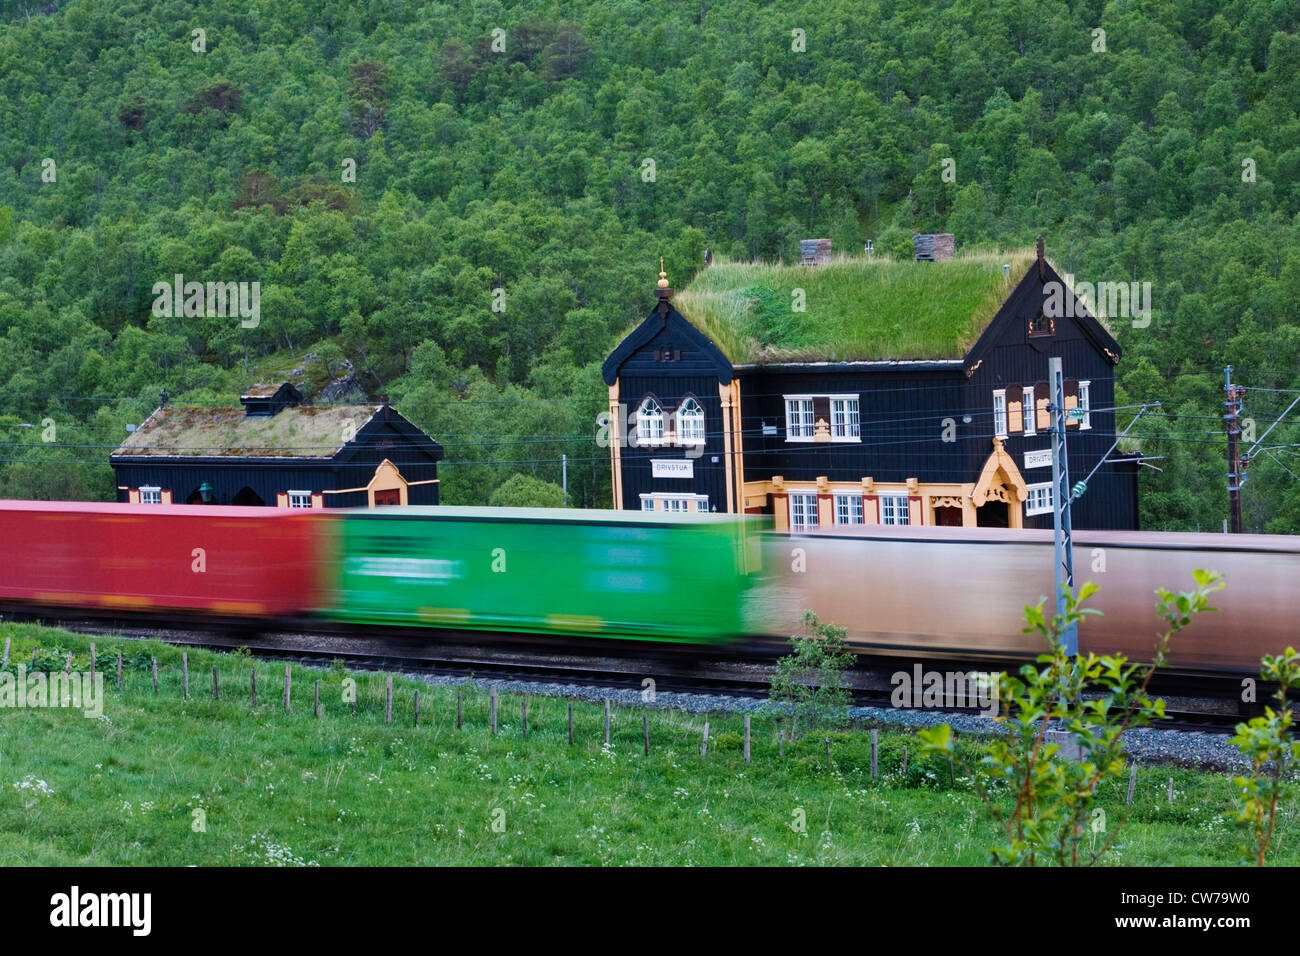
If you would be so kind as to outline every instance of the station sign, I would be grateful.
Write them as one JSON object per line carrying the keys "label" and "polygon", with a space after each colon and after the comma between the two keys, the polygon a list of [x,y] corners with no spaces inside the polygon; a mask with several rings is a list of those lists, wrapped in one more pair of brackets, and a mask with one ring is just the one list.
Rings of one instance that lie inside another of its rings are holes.
{"label": "station sign", "polygon": [[1025,469],[1030,469],[1044,467],[1050,467],[1052,464],[1052,453],[1051,449],[1046,449],[1037,451],[1028,451],[1024,453],[1024,465]]}
{"label": "station sign", "polygon": [[659,478],[679,478],[690,479],[694,478],[693,469],[693,461],[689,459],[652,459],[652,477]]}

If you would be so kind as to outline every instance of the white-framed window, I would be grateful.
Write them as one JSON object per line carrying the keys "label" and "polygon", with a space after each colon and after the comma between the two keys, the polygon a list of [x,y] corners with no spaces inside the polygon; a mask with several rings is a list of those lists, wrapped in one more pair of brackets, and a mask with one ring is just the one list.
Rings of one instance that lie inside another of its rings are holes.
{"label": "white-framed window", "polygon": [[312,508],[311,495],[310,490],[302,491],[291,490],[287,492],[288,498],[288,504],[290,508]]}
{"label": "white-framed window", "polygon": [[709,513],[709,499],[707,495],[701,495],[674,493],[645,493],[640,495],[642,511],[659,511],[675,513]]}
{"label": "white-framed window", "polygon": [[1079,425],[1080,429],[1090,429],[1090,381],[1080,381],[1078,384],[1078,408],[1083,411],[1083,416]]}
{"label": "white-framed window", "polygon": [[1036,413],[1035,390],[1032,386],[1027,386],[1022,389],[1023,401],[1022,407],[1023,423],[1023,435],[1028,436],[1036,435]]}
{"label": "white-framed window", "polygon": [[908,525],[910,521],[909,504],[907,495],[883,495],[879,496],[881,524],[888,525]]}
{"label": "white-framed window", "polygon": [[813,441],[815,432],[814,404],[811,396],[785,396],[787,441]]}
{"label": "white-framed window", "polygon": [[161,504],[161,488],[157,486],[142,486],[139,488],[140,496],[140,502],[143,504]]}
{"label": "white-framed window", "polygon": [[817,495],[813,493],[791,493],[789,497],[791,531],[797,531],[808,530],[819,526]]}
{"label": "white-framed window", "polygon": [[1006,393],[1004,389],[993,391],[993,420],[995,437],[1006,438],[1008,433],[1007,404]]}
{"label": "white-framed window", "polygon": [[831,396],[831,435],[833,441],[860,441],[860,431],[859,400],[858,396]]}
{"label": "white-framed window", "polygon": [[676,424],[677,438],[678,443],[684,445],[703,445],[705,441],[705,411],[695,398],[690,397],[678,407],[676,414],[677,418]]}
{"label": "white-framed window", "polygon": [[1031,515],[1053,512],[1052,497],[1052,482],[1045,482],[1026,486],[1027,497],[1025,503],[1025,515]]}
{"label": "white-framed window", "polygon": [[637,413],[637,446],[654,445],[662,445],[664,440],[664,420],[663,409],[655,399],[648,397],[640,404]]}
{"label": "white-framed window", "polygon": [[863,507],[863,499],[861,493],[851,494],[834,494],[835,524],[864,524]]}

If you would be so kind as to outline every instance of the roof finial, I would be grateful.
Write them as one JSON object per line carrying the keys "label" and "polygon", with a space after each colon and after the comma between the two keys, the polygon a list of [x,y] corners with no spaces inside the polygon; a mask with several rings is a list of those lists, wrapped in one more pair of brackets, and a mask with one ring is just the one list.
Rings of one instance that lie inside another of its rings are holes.
{"label": "roof finial", "polygon": [[664,261],[661,256],[661,269],[654,293],[655,297],[659,300],[659,305],[656,307],[660,314],[666,317],[669,309],[667,302],[674,295],[674,290],[669,287],[669,283],[666,272],[664,268]]}
{"label": "roof finial", "polygon": [[1044,239],[1042,235],[1038,235],[1036,245],[1037,262],[1040,281],[1045,281]]}

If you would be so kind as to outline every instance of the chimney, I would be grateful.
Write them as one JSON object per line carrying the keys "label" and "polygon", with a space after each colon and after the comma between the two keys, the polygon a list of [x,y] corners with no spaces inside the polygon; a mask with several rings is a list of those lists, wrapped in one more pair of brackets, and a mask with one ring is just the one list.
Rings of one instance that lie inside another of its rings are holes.
{"label": "chimney", "polygon": [[830,263],[832,241],[829,239],[800,240],[801,265],[821,265]]}
{"label": "chimney", "polygon": [[955,239],[953,234],[915,234],[914,239],[914,261],[941,261],[952,260],[955,256]]}

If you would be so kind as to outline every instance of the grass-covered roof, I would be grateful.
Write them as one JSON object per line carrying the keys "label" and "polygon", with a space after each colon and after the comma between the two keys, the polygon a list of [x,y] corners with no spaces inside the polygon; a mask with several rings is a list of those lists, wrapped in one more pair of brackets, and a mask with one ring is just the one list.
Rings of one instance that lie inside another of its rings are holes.
{"label": "grass-covered roof", "polygon": [[[990,322],[1014,285],[1021,280],[1033,259],[1032,250],[1009,253],[960,255],[952,261],[928,262],[840,259],[818,266],[720,262],[704,270],[672,300],[675,308],[720,348],[734,364],[806,361],[859,361],[960,359]],[[795,289],[802,289],[805,311],[795,311]],[[1003,264],[1011,264],[1010,275],[1004,275]]]}
{"label": "grass-covered roof", "polygon": [[273,416],[247,416],[242,408],[169,406],[160,408],[114,452],[114,456],[183,457],[233,457],[310,458],[332,457],[343,447],[345,435],[354,433],[380,409],[375,405],[336,405],[332,406],[301,406],[285,408]]}

